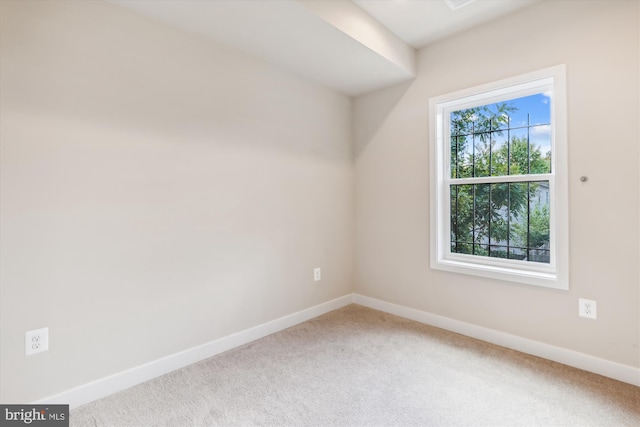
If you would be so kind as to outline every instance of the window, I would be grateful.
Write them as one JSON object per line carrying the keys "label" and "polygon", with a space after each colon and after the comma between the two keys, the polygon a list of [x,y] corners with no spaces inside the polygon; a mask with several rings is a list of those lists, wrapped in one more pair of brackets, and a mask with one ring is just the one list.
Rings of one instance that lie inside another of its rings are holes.
{"label": "window", "polygon": [[568,201],[567,186],[565,66],[558,66],[528,74],[430,99],[431,157],[431,268],[561,289],[568,289]]}

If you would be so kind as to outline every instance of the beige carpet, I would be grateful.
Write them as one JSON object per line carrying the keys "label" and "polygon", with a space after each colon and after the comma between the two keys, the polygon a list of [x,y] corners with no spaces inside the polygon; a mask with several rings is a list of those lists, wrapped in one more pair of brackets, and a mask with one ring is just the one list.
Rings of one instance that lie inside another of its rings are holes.
{"label": "beige carpet", "polygon": [[356,426],[640,426],[640,388],[411,321],[356,305],[341,309],[71,411],[71,426],[246,426],[250,425],[295,426],[301,425]]}

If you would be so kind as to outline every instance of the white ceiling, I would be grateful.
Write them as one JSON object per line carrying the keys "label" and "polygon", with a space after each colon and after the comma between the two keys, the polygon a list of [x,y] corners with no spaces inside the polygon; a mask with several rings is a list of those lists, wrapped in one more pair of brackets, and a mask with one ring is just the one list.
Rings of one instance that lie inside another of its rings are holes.
{"label": "white ceiling", "polygon": [[444,0],[352,0],[356,4],[393,32],[408,44],[415,48],[421,48],[432,42],[500,17],[519,9],[532,5],[541,0],[473,0],[464,6],[453,11]]}
{"label": "white ceiling", "polygon": [[[476,0],[454,11],[442,0],[331,0],[107,0],[112,3],[124,7],[151,18],[188,31],[194,32],[351,96],[355,96],[412,78],[415,74],[414,63],[415,50],[431,42],[527,6],[541,0]],[[412,58],[407,59],[407,51]]]}

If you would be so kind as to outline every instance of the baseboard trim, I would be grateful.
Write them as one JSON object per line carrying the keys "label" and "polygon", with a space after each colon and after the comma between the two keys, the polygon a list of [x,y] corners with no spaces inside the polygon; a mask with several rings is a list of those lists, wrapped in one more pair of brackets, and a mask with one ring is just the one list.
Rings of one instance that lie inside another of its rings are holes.
{"label": "baseboard trim", "polygon": [[640,387],[640,369],[559,347],[543,343],[423,311],[395,304],[358,294],[349,294],[225,337],[158,359],[34,402],[36,404],[69,404],[72,409],[120,391],[256,340],[348,305],[354,303],[464,335],[591,372]]}
{"label": "baseboard trim", "polygon": [[414,309],[354,293],[353,298],[354,303],[409,319],[474,338],[532,355],[540,357],[604,376],[640,387],[640,369],[559,347],[524,338],[495,330],[460,321],[431,313]]}
{"label": "baseboard trim", "polygon": [[71,408],[77,407],[120,391],[229,350],[256,340],[353,303],[353,294],[349,294],[297,312],[225,337],[158,359],[74,388],[38,401],[34,404],[69,404]]}

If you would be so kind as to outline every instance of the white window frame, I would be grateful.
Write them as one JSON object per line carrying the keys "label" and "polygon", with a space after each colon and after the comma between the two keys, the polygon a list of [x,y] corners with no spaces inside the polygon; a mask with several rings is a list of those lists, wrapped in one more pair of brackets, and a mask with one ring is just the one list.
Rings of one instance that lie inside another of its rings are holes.
{"label": "white window frame", "polygon": [[[430,98],[429,102],[430,116],[430,158],[431,268],[441,270],[564,290],[569,288],[568,183],[566,97],[566,66],[559,65],[553,67],[447,94]],[[508,182],[549,181],[550,219],[550,264],[463,254],[451,252],[450,214],[450,186],[452,182],[450,171],[450,112],[551,91],[551,173],[477,178],[455,179],[456,184],[471,184]]]}

